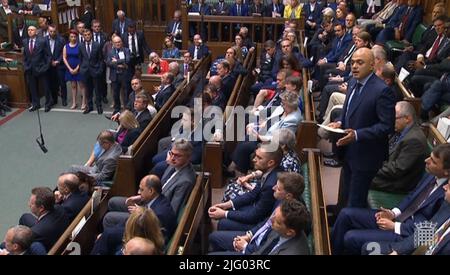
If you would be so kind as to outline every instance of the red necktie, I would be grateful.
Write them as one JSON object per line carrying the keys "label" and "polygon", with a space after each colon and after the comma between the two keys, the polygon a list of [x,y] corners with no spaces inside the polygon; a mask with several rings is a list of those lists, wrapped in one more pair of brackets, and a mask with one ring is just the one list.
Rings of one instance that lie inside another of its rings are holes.
{"label": "red necktie", "polygon": [[439,47],[442,35],[443,34],[439,35],[435,42],[434,43],[430,54],[428,58],[430,60],[434,59],[437,54]]}
{"label": "red necktie", "polygon": [[403,37],[403,36],[405,25],[406,24],[409,17],[410,13],[412,10],[412,8],[410,7],[408,7],[407,11],[403,17],[401,24],[399,29],[400,29],[401,36]]}

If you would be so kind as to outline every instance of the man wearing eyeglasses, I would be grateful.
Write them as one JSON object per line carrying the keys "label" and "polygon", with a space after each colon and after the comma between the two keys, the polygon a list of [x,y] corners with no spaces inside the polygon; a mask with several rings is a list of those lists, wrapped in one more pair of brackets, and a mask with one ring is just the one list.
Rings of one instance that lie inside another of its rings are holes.
{"label": "man wearing eyeglasses", "polygon": [[192,145],[187,139],[178,139],[172,144],[172,148],[168,151],[166,162],[170,165],[165,171],[161,179],[162,193],[170,202],[177,217],[183,203],[194,186],[196,175],[191,163],[191,157],[193,149]]}

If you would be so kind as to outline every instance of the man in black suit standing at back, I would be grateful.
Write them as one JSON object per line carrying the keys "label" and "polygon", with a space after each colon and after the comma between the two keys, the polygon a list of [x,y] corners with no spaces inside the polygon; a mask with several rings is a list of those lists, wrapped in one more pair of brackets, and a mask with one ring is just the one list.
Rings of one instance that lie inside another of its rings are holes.
{"label": "man in black suit standing at back", "polygon": [[[92,29],[93,41],[100,44],[101,48],[102,50],[107,40],[107,35],[102,31],[102,27],[100,21],[96,19],[95,18],[92,22]],[[99,90],[101,90],[103,103],[107,104],[108,102],[107,97],[107,93],[106,72],[106,68],[102,73]],[[106,62],[102,61],[103,65]]]}
{"label": "man in black suit standing at back", "polygon": [[51,62],[51,55],[47,40],[37,36],[37,30],[35,26],[28,27],[28,38],[23,40],[24,48],[23,52],[24,58],[24,65],[23,63],[25,77],[31,96],[32,105],[29,109],[30,113],[40,108],[40,98],[38,92],[39,82],[42,81],[45,93],[46,100],[45,105],[45,112],[49,112],[53,103],[46,79],[46,73],[48,70]]}
{"label": "man in black suit standing at back", "polygon": [[[132,78],[135,73],[135,69],[136,65],[141,65],[144,61],[144,56],[149,54],[152,52],[147,43],[144,35],[143,31],[137,31],[135,22],[131,22],[128,26],[127,32],[125,32],[122,36],[123,45],[130,50],[131,55],[130,62],[130,73]],[[129,93],[131,93],[131,86],[129,86]]]}
{"label": "man in black suit standing at back", "polygon": [[57,103],[59,87],[61,90],[61,97],[63,106],[67,106],[67,87],[65,79],[65,72],[66,68],[63,61],[63,49],[66,43],[63,37],[57,33],[57,29],[55,25],[52,24],[48,26],[48,30],[49,36],[47,37],[51,55],[51,62],[50,67],[47,73],[47,79],[49,88],[50,88],[53,101],[53,105]]}
{"label": "man in black suit standing at back", "polygon": [[113,32],[114,32],[120,36],[127,32],[128,28],[128,27],[131,23],[131,19],[127,18],[125,12],[121,10],[117,11],[117,18],[113,20],[112,28]]}
{"label": "man in black suit standing at back", "polygon": [[19,225],[24,225],[30,227],[33,232],[34,240],[42,243],[48,251],[53,246],[69,224],[69,221],[61,207],[55,207],[55,198],[53,192],[47,187],[37,187],[32,189],[32,194],[29,201],[29,205],[31,212],[22,215],[19,221]]}
{"label": "man in black suit standing at back", "polygon": [[87,104],[87,108],[82,114],[89,114],[93,109],[93,94],[95,89],[95,102],[97,109],[98,114],[103,114],[102,103],[102,96],[101,92],[99,88],[100,79],[102,75],[104,68],[102,60],[103,60],[101,45],[97,43],[92,40],[92,32],[89,28],[84,31],[84,44],[80,44],[80,67],[81,79],[86,88]]}

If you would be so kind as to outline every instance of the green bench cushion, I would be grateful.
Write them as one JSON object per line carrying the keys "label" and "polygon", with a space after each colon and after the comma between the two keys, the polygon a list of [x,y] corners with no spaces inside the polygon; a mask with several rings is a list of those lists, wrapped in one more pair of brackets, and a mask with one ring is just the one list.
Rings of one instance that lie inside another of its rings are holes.
{"label": "green bench cushion", "polygon": [[[413,45],[417,45],[419,44],[423,34],[427,28],[424,24],[419,24],[416,28],[415,30],[411,41]],[[391,40],[387,42],[386,43],[386,47],[389,49],[387,50],[397,49],[402,50],[406,47],[405,46],[402,41]]]}
{"label": "green bench cushion", "polygon": [[396,194],[373,190],[369,190],[368,199],[369,206],[373,209],[378,209],[381,207],[388,208],[386,209],[391,209],[397,206],[398,206],[401,201],[406,195],[407,194]]}

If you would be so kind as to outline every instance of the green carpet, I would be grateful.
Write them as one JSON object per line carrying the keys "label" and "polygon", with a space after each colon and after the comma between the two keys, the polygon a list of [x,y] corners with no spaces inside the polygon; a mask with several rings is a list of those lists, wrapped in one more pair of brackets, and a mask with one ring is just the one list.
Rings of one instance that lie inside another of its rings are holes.
{"label": "green carpet", "polygon": [[109,121],[102,115],[97,115],[95,111],[88,115],[72,112],[61,112],[53,111],[49,113],[40,112],[43,128],[44,138],[48,151],[47,155],[43,153],[35,140],[40,135],[36,113],[30,113],[26,111],[0,127],[0,156],[1,160],[0,171],[0,240],[3,240],[4,235],[9,227],[17,224],[21,214],[29,211],[28,204],[31,188],[38,186],[47,186],[53,189],[56,185],[58,175],[66,170],[73,164],[84,164],[88,158],[99,132],[103,129],[116,128],[116,123]]}

